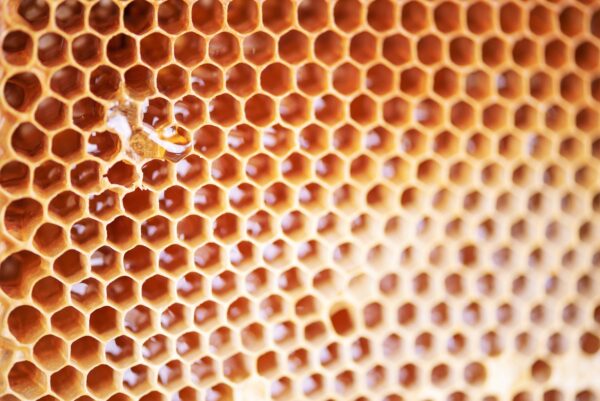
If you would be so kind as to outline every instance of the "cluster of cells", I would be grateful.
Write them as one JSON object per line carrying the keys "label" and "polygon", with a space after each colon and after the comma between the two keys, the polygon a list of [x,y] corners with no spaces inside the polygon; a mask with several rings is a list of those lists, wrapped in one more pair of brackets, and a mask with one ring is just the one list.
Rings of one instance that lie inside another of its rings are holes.
{"label": "cluster of cells", "polygon": [[0,0],[0,361],[0,400],[153,401],[314,400],[597,401],[600,394],[600,5],[594,1],[546,1],[362,0]]}

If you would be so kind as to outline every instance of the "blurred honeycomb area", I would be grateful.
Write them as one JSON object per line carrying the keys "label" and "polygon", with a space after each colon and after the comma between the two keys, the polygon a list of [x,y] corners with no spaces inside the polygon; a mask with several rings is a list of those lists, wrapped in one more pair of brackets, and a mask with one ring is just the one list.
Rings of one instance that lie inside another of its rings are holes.
{"label": "blurred honeycomb area", "polygon": [[382,401],[600,401],[600,1],[427,0],[0,0],[0,401],[261,401],[265,400]]}

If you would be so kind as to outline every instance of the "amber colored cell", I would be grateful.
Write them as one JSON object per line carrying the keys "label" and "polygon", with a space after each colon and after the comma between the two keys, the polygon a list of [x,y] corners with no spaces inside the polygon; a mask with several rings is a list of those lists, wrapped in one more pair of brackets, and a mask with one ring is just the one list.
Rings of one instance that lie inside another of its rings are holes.
{"label": "amber colored cell", "polygon": [[19,341],[25,343],[30,343],[36,340],[47,323],[45,318],[37,309],[32,306],[26,305],[22,305],[12,310],[8,315],[7,323],[10,333]]}
{"label": "amber colored cell", "polygon": [[143,165],[141,169],[143,176],[143,182],[148,185],[153,186],[161,186],[168,183],[169,171],[169,164],[165,161],[155,160],[151,160]]}
{"label": "amber colored cell", "polygon": [[152,5],[144,0],[135,0],[126,6],[123,12],[123,22],[126,29],[135,34],[141,34],[147,31],[153,25],[155,9]]}
{"label": "amber colored cell", "polygon": [[73,167],[70,172],[70,181],[73,186],[79,189],[84,190],[88,190],[94,187],[99,184],[100,178],[100,167],[98,163],[94,161],[84,161]]}
{"label": "amber colored cell", "polygon": [[169,97],[174,98],[183,94],[186,89],[187,75],[181,67],[174,65],[170,65],[163,68],[157,73],[157,88],[160,92]]}
{"label": "amber colored cell", "polygon": [[120,67],[125,67],[131,64],[136,60],[137,50],[137,45],[134,39],[126,34],[120,33],[109,39],[106,45],[106,55],[110,62]]}
{"label": "amber colored cell", "polygon": [[205,118],[205,104],[198,98],[192,95],[187,95],[176,102],[173,107],[173,113],[176,120],[187,127],[197,127]]}
{"label": "amber colored cell", "polygon": [[191,71],[191,88],[199,95],[205,97],[209,97],[216,93],[221,89],[223,84],[222,71],[217,66],[210,64],[204,64]]}
{"label": "amber colored cell", "polygon": [[264,95],[254,95],[253,97],[249,98],[244,106],[244,113],[247,120],[258,126],[265,126],[273,121],[275,113],[275,104],[270,98]]}
{"label": "amber colored cell", "polygon": [[216,97],[210,102],[209,109],[210,118],[214,123],[227,126],[232,125],[240,120],[241,116],[240,104],[234,97],[228,94],[223,94]]}
{"label": "amber colored cell", "polygon": [[239,57],[240,49],[240,44],[234,35],[226,32],[222,32],[213,37],[209,42],[208,47],[208,55],[213,61],[222,66],[226,66],[232,63]]}
{"label": "amber colored cell", "polygon": [[41,396],[45,390],[42,384],[45,382],[46,378],[45,374],[32,363],[27,361],[21,361],[23,362],[18,362],[13,365],[8,373],[8,383],[13,390],[24,397],[33,398]]}
{"label": "amber colored cell", "polygon": [[73,104],[72,109],[72,115],[73,123],[78,127],[85,130],[88,130],[100,124],[106,114],[103,105],[91,98],[86,97]]}
{"label": "amber colored cell", "polygon": [[160,28],[171,34],[175,34],[187,28],[187,20],[188,6],[183,0],[168,0],[159,6],[157,13],[158,24]]}
{"label": "amber colored cell", "polygon": [[121,83],[121,79],[119,73],[110,67],[102,66],[92,71],[89,84],[91,92],[97,96],[104,99],[111,99],[116,95]]}
{"label": "amber colored cell", "polygon": [[107,172],[106,175],[108,179],[111,183],[127,187],[132,184],[135,180],[137,174],[133,165],[124,161],[119,161],[112,166]]}
{"label": "amber colored cell", "polygon": [[242,48],[244,56],[248,62],[258,65],[261,65],[267,62],[273,58],[275,51],[275,44],[273,38],[265,32],[256,32],[245,38],[242,44]]}
{"label": "amber colored cell", "polygon": [[252,0],[233,0],[227,7],[227,22],[230,27],[241,33],[245,33],[254,29],[258,23],[258,6],[256,2]]}
{"label": "amber colored cell", "polygon": [[278,41],[278,49],[279,57],[291,63],[297,63],[307,58],[310,50],[309,47],[310,46],[309,41],[306,35],[300,31],[292,29],[280,37]]}
{"label": "amber colored cell", "polygon": [[84,15],[85,9],[82,3],[78,1],[68,1],[68,0],[60,3],[55,11],[55,23],[60,29],[68,33],[73,33],[83,28],[84,22]]}
{"label": "amber colored cell", "polygon": [[43,99],[38,103],[34,116],[36,121],[43,127],[47,129],[55,129],[61,127],[64,123],[67,113],[67,109],[66,105],[56,98],[50,97]]}
{"label": "amber colored cell", "polygon": [[30,171],[27,165],[18,161],[14,161],[7,163],[0,168],[0,186],[6,190],[16,192],[23,189],[27,186],[30,179]]}
{"label": "amber colored cell", "polygon": [[84,34],[74,39],[71,46],[71,50],[74,58],[81,65],[86,67],[97,64],[100,60],[103,53],[101,41],[98,37],[92,34]]}
{"label": "amber colored cell", "polygon": [[25,1],[21,1],[17,9],[18,15],[35,30],[38,30],[45,27],[49,20],[50,12],[50,8],[46,1],[26,0]]}
{"label": "amber colored cell", "polygon": [[13,31],[9,31],[4,38],[2,42],[2,47],[3,55],[7,62],[16,65],[21,65],[26,64],[32,55],[33,41],[31,37],[26,32],[18,30]]}
{"label": "amber colored cell", "polygon": [[46,142],[47,140],[46,135],[35,126],[29,123],[23,123],[18,126],[11,136],[10,144],[13,150],[29,158],[34,159],[42,155],[46,146]]}
{"label": "amber colored cell", "polygon": [[352,37],[350,44],[350,56],[359,63],[365,64],[374,59],[375,55],[375,51],[377,47],[377,41],[376,37],[372,34],[368,32],[361,32]]}
{"label": "amber colored cell", "polygon": [[186,32],[176,38],[173,46],[174,48],[174,56],[179,62],[187,66],[192,66],[199,63],[204,57],[206,50],[206,42],[204,38],[193,32]]}
{"label": "amber colored cell", "polygon": [[167,63],[170,57],[170,42],[168,37],[162,34],[157,32],[144,37],[140,42],[140,55],[142,60],[151,67],[155,68]]}
{"label": "amber colored cell", "polygon": [[328,31],[319,35],[316,39],[314,45],[314,52],[318,59],[329,66],[341,60],[344,55],[345,44],[343,38],[338,34],[333,31]]}
{"label": "amber colored cell", "polygon": [[46,310],[56,310],[64,301],[64,287],[62,283],[54,278],[50,277],[46,277],[37,282],[32,289],[32,297],[36,303]]}
{"label": "amber colored cell", "polygon": [[50,88],[56,93],[66,98],[71,98],[80,94],[83,93],[85,85],[83,74],[80,70],[72,66],[67,66],[56,71],[52,76],[50,82]]}
{"label": "amber colored cell", "polygon": [[9,105],[16,110],[22,112],[26,111],[32,107],[41,94],[41,88],[39,80],[36,75],[29,73],[20,73],[8,78],[4,87],[4,97]]}
{"label": "amber colored cell", "polygon": [[210,0],[206,1],[197,1],[192,5],[191,14],[192,22],[195,28],[206,34],[211,34],[217,31],[222,26],[224,19],[224,12],[222,2],[215,0]]}

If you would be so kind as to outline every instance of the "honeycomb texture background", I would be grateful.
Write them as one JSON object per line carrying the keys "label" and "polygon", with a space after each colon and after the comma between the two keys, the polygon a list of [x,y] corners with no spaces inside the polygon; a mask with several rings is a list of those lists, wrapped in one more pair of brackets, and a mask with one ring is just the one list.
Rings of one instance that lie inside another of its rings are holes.
{"label": "honeycomb texture background", "polygon": [[148,401],[307,400],[594,401],[600,397],[600,4],[595,1],[505,1],[213,0],[117,1],[1,0],[0,120],[0,400],[139,400]]}

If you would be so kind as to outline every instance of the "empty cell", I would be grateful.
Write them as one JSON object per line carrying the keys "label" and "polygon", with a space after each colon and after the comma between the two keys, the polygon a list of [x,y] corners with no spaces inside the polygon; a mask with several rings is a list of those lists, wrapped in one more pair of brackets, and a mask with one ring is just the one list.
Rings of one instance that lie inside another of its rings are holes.
{"label": "empty cell", "polygon": [[179,161],[176,166],[177,179],[182,183],[192,187],[207,177],[208,168],[205,160],[195,155],[191,155]]}
{"label": "empty cell", "polygon": [[209,115],[214,124],[229,126],[238,122],[241,118],[241,106],[237,99],[228,94],[221,94],[211,100],[209,106]]}
{"label": "empty cell", "polygon": [[542,5],[538,5],[529,10],[529,28],[534,34],[539,35],[544,35],[552,30],[556,29],[553,20],[557,17],[551,14],[553,12],[546,7]]}
{"label": "empty cell", "polygon": [[147,32],[154,24],[155,15],[154,17],[155,10],[152,4],[144,0],[134,0],[125,7],[123,11],[123,23],[126,29],[131,32],[138,35]]}
{"label": "empty cell", "polygon": [[275,33],[279,33],[289,27],[293,25],[294,17],[294,3],[290,0],[267,0],[262,3],[262,21],[265,26]]}
{"label": "empty cell", "polygon": [[[421,3],[416,1],[412,1],[402,4],[400,20],[403,28],[412,33],[417,33],[425,29],[429,24],[427,7]],[[443,3],[436,9],[435,16],[435,20],[438,27],[442,32],[447,32],[453,30],[451,24],[456,24],[458,21],[458,15],[453,15],[452,7],[455,4],[447,3]],[[379,24],[383,24],[383,21],[388,21],[386,25],[388,28],[392,25],[390,20],[393,16],[393,5],[387,1],[377,0],[374,4],[379,3],[377,7],[370,6],[375,9],[369,12],[372,13],[377,12],[380,20]],[[457,18],[454,22],[449,20],[453,17]]]}
{"label": "empty cell", "polygon": [[31,297],[35,302],[37,304],[47,311],[52,311],[58,309],[65,301],[65,289],[64,284],[52,277],[44,277],[36,282],[31,290]]}
{"label": "empty cell", "polygon": [[[316,124],[310,124],[302,129],[300,132],[299,141],[299,145],[303,150],[316,155],[326,151],[328,142],[328,133],[324,128]],[[294,154],[302,157],[299,153]],[[282,166],[282,172],[284,167],[286,166]],[[293,170],[289,172],[293,174]]]}
{"label": "empty cell", "polygon": [[[348,63],[344,63],[335,69],[332,74],[332,83],[334,88],[343,95],[348,95],[357,91],[361,85],[361,74],[358,68],[352,64]],[[312,86],[318,84],[318,82],[313,82]],[[302,90],[300,83],[298,84]],[[307,93],[311,95],[313,93]]]}
{"label": "empty cell", "polygon": [[26,122],[18,125],[12,134],[10,144],[13,150],[26,158],[35,159],[42,155],[46,147],[47,138],[45,134],[34,125],[30,123]]}
{"label": "empty cell", "polygon": [[[258,31],[246,37],[245,37],[242,43],[242,49],[245,59],[249,62],[257,65],[261,65],[269,61],[274,57],[275,51],[275,43],[273,38],[268,33]],[[231,39],[236,41],[236,53],[239,52],[237,43],[237,39]],[[237,58],[237,54],[232,55]],[[294,51],[298,51],[297,47]],[[230,61],[234,61],[233,57]]]}
{"label": "empty cell", "polygon": [[71,52],[74,58],[81,66],[88,67],[99,63],[103,54],[103,50],[101,40],[96,36],[92,34],[83,34],[73,40],[71,46]]}
{"label": "empty cell", "polygon": [[254,153],[258,147],[259,134],[252,126],[245,124],[240,124],[231,129],[227,137],[227,143],[230,149],[242,156]]}
{"label": "empty cell", "polygon": [[310,52],[310,46],[309,41],[306,35],[300,31],[292,29],[287,32],[279,38],[277,47],[278,49],[279,57],[288,62],[294,64],[298,63],[306,59]]}
{"label": "empty cell", "polygon": [[437,5],[433,13],[433,20],[436,26],[441,32],[445,33],[449,33],[458,30],[461,22],[460,13],[460,8],[458,4],[449,1],[445,1]]}
{"label": "empty cell", "polygon": [[449,68],[444,67],[437,71],[434,76],[433,81],[433,90],[442,97],[449,98],[454,95],[458,93],[459,87],[459,77],[457,73],[453,70]]}
{"label": "empty cell", "polygon": [[54,313],[50,319],[52,327],[62,338],[67,340],[75,338],[85,333],[86,328],[85,319],[82,313],[73,307],[72,306],[68,306]]}
{"label": "empty cell", "polygon": [[6,190],[13,192],[18,192],[28,187],[30,178],[30,171],[27,165],[18,161],[5,163],[0,169],[0,186]]}
{"label": "empty cell", "polygon": [[300,25],[308,31],[312,32],[320,30],[329,23],[329,8],[327,4],[324,0],[302,0],[297,6],[297,18]]}
{"label": "empty cell", "polygon": [[426,35],[420,39],[417,43],[417,56],[421,62],[427,65],[435,64],[441,61],[442,57],[444,56],[443,52],[442,43],[438,37],[434,35]]}
{"label": "empty cell", "polygon": [[45,317],[39,310],[32,306],[28,305],[22,305],[13,309],[8,315],[7,322],[8,328],[12,336],[18,341],[25,344],[33,343],[38,339],[47,328],[47,322]]}
{"label": "empty cell", "polygon": [[25,292],[30,290],[31,284],[31,279],[40,274],[41,257],[28,251],[20,251],[10,255],[4,259],[0,265],[0,270],[1,276],[0,287],[9,297],[18,299],[23,297]]}
{"label": "empty cell", "polygon": [[574,55],[575,57],[575,63],[582,69],[586,71],[591,71],[597,68],[600,62],[600,51],[597,45],[589,41],[585,41],[580,44],[576,47]]}
{"label": "empty cell", "polygon": [[174,55],[177,61],[187,66],[191,66],[200,63],[206,54],[206,41],[200,36],[193,32],[187,32],[176,37],[174,44]]}
{"label": "empty cell", "polygon": [[66,342],[59,337],[49,334],[39,339],[33,347],[33,354],[37,362],[46,369],[55,370],[64,365],[67,360],[68,351]]}
{"label": "empty cell", "polygon": [[[59,34],[50,32],[51,33],[46,33],[39,37],[37,47],[37,58],[42,64],[48,67],[56,66],[65,62],[67,57],[68,44],[65,38]],[[80,44],[87,38],[82,36],[77,43]],[[89,49],[92,54],[95,49]],[[73,41],[73,46],[75,46],[76,40]],[[81,52],[76,55],[81,57]]]}
{"label": "empty cell", "polygon": [[206,111],[204,102],[198,98],[192,95],[186,95],[173,104],[173,113],[176,120],[182,124],[189,128],[195,127],[204,121]]}
{"label": "empty cell", "polygon": [[173,64],[159,70],[157,74],[157,89],[163,94],[171,98],[176,98],[185,93],[188,79],[186,71],[180,67]]}
{"label": "empty cell", "polygon": [[[36,201],[30,198],[20,198],[9,203],[6,207],[4,215],[4,224],[7,231],[16,238],[22,240],[26,238],[37,227],[41,220],[41,216],[43,212],[41,205]],[[6,258],[7,263],[6,268],[10,270],[10,266],[14,263],[24,262],[28,261],[32,262],[29,256],[34,255],[24,251],[24,253],[18,252],[13,255],[17,259],[13,259],[10,255]],[[13,265],[15,268],[20,265]],[[21,260],[22,256],[26,259]]]}
{"label": "empty cell", "polygon": [[[121,12],[118,6],[112,1],[103,1],[95,4],[91,7],[88,18],[89,25],[100,34],[107,34],[114,31],[120,27]],[[70,22],[73,18],[72,16],[66,17],[65,15],[65,22]],[[83,17],[83,7],[81,7],[81,14]],[[68,4],[72,2],[64,2]]]}
{"label": "empty cell", "polygon": [[268,92],[274,95],[281,95],[290,90],[291,84],[292,74],[288,67],[281,63],[274,63],[263,69],[260,77],[261,87]]}
{"label": "empty cell", "polygon": [[223,79],[221,70],[216,66],[210,64],[206,64],[198,67],[191,72],[191,86],[193,90],[201,96],[208,97],[220,91],[223,85]]}
{"label": "empty cell", "polygon": [[360,15],[363,11],[363,4],[357,0],[340,0],[335,2],[335,5],[333,9],[333,19],[336,26],[345,32],[349,32],[357,29],[360,25],[362,20]]}
{"label": "empty cell", "polygon": [[27,72],[23,72],[14,75],[8,78],[4,86],[4,97],[7,103],[14,109],[18,111],[23,112],[30,110],[40,97],[41,93],[41,85],[39,80],[35,74]]}
{"label": "empty cell", "polygon": [[151,67],[155,68],[165,64],[170,60],[171,54],[171,48],[170,39],[163,34],[156,32],[144,37],[140,42],[140,50],[139,52],[142,60]]}
{"label": "empty cell", "polygon": [[366,125],[374,121],[376,117],[377,109],[377,105],[371,98],[366,95],[360,95],[353,100],[350,104],[350,117],[357,122],[362,125]]}
{"label": "empty cell", "polygon": [[[227,66],[231,64],[239,58],[240,50],[240,46],[237,38],[232,33],[222,32],[213,37],[209,42],[208,47],[208,52],[209,56],[213,61],[222,66]],[[247,38],[244,43],[244,53],[246,53],[246,42],[251,38]]]}
{"label": "empty cell", "polygon": [[346,44],[344,38],[335,32],[333,31],[327,31],[320,34],[316,39],[314,43],[314,53],[319,60],[325,64],[332,65],[341,60],[344,56],[346,52]]}
{"label": "empty cell", "polygon": [[58,99],[51,97],[47,97],[38,102],[37,107],[34,114],[35,120],[39,125],[46,129],[51,130],[60,128],[64,123],[68,113],[66,105]]}
{"label": "empty cell", "polygon": [[477,35],[480,35],[492,29],[493,25],[493,11],[490,5],[484,2],[476,2],[468,7],[466,14],[466,20],[467,26],[471,32]]}
{"label": "empty cell", "polygon": [[117,374],[110,366],[103,364],[95,367],[88,372],[85,383],[88,390],[94,394],[101,397],[111,394],[116,390],[116,376]]}
{"label": "empty cell", "polygon": [[100,98],[109,100],[115,97],[121,85],[121,77],[119,73],[111,67],[105,66],[100,66],[90,73],[89,86],[91,92]]}
{"label": "empty cell", "polygon": [[174,273],[177,271],[186,267],[188,263],[188,253],[187,249],[179,245],[174,244],[168,246],[159,253],[158,260],[159,269],[160,268],[168,272]]}
{"label": "empty cell", "polygon": [[224,12],[222,2],[215,0],[210,0],[206,1],[196,1],[193,5],[191,10],[192,22],[195,28],[206,34],[210,34],[216,32],[223,25],[224,19]]}
{"label": "empty cell", "polygon": [[15,65],[22,65],[27,64],[32,55],[33,47],[33,41],[30,35],[23,31],[19,30],[15,30],[13,31],[8,31],[2,42],[2,50],[5,60],[9,63]]}
{"label": "empty cell", "polygon": [[[85,130],[89,130],[102,123],[105,116],[105,110],[103,105],[89,97],[85,97],[73,104],[71,113],[73,123],[78,127]],[[58,124],[57,120],[56,124]]]}
{"label": "empty cell", "polygon": [[127,70],[124,75],[125,87],[128,93],[135,98],[143,98],[154,93],[154,80],[152,71],[146,67],[141,65],[136,65]]}
{"label": "empty cell", "polygon": [[184,299],[191,301],[197,299],[204,294],[204,280],[203,276],[195,272],[191,272],[180,278],[177,282],[176,287],[178,295]]}
{"label": "empty cell", "polygon": [[176,34],[187,28],[188,22],[188,4],[182,0],[168,0],[160,4],[157,11],[157,16],[158,26],[162,29],[171,34]]}
{"label": "empty cell", "polygon": [[248,121],[258,126],[266,126],[274,120],[275,116],[275,105],[273,100],[269,97],[265,95],[257,94],[248,99],[247,100],[244,106],[244,115]]}
{"label": "empty cell", "polygon": [[253,0],[234,0],[227,5],[227,25],[240,33],[246,33],[251,31],[257,27],[258,23],[258,4]]}
{"label": "empty cell", "polygon": [[508,2],[500,7],[499,18],[500,26],[502,30],[507,33],[513,33],[521,29],[524,24],[523,18],[523,14],[522,9],[520,5],[513,2]]}
{"label": "empty cell", "polygon": [[160,321],[161,327],[171,333],[177,333],[181,331],[185,326],[187,319],[187,310],[182,304],[176,303],[167,307],[162,313],[160,317]]}
{"label": "empty cell", "polygon": [[45,374],[32,363],[28,361],[20,361],[11,366],[7,373],[8,384],[12,390],[24,397],[32,399],[39,397],[46,391],[45,386],[46,378]]}
{"label": "empty cell", "polygon": [[126,187],[130,186],[137,178],[137,174],[135,166],[125,161],[118,161],[109,168],[106,175],[110,183],[121,186]]}
{"label": "empty cell", "polygon": [[[349,52],[350,56],[359,63],[365,64],[373,60],[376,56],[377,44],[377,38],[372,34],[368,32],[362,32],[355,35],[351,38]],[[390,51],[395,54],[389,56],[394,57],[398,57],[398,49],[394,49]]]}
{"label": "empty cell", "polygon": [[72,66],[67,66],[55,71],[50,80],[50,89],[59,95],[67,99],[72,98],[84,92],[85,84],[83,73],[78,69]]}

